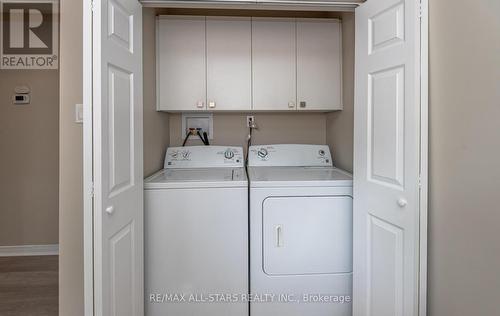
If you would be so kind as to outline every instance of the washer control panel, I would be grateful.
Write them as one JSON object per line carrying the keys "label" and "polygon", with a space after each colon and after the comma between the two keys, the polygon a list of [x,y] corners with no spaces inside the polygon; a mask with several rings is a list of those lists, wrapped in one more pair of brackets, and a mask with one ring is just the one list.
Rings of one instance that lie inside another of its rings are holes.
{"label": "washer control panel", "polygon": [[312,145],[290,144],[278,144],[276,145],[256,145],[250,147],[249,152],[248,165],[251,166],[332,166],[332,157],[328,145]]}
{"label": "washer control panel", "polygon": [[167,148],[164,166],[166,168],[199,168],[222,167],[243,167],[244,165],[243,151],[242,147],[216,146],[189,146],[185,147],[171,147]]}

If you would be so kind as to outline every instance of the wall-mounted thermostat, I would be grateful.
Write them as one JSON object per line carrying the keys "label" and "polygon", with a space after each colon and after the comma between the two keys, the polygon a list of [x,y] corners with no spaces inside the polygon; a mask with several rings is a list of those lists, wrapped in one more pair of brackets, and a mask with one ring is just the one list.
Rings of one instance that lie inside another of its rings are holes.
{"label": "wall-mounted thermostat", "polygon": [[14,90],[15,93],[12,98],[13,104],[29,104],[30,102],[30,91],[29,87],[25,86],[16,86]]}

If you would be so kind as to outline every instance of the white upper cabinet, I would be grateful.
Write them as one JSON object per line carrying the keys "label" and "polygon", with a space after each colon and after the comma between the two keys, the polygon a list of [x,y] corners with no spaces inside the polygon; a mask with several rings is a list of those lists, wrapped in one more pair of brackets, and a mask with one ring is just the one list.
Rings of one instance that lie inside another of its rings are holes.
{"label": "white upper cabinet", "polygon": [[341,24],[339,20],[327,19],[299,19],[297,22],[297,101],[299,110],[342,110],[342,72],[341,67],[342,61]]}
{"label": "white upper cabinet", "polygon": [[253,18],[252,25],[252,57],[253,69],[252,74],[253,92],[253,110],[296,110],[296,48],[295,19],[279,18]]}
{"label": "white upper cabinet", "polygon": [[289,111],[293,110],[330,111],[342,109],[342,51],[341,24],[339,20],[330,19],[261,18],[239,17],[169,16],[160,16],[157,21],[157,108],[161,111]]}
{"label": "white upper cabinet", "polygon": [[206,77],[205,16],[159,16],[157,30],[157,109],[165,111],[193,111],[206,109]]}
{"label": "white upper cabinet", "polygon": [[206,17],[206,43],[207,47],[206,51],[207,65],[207,102],[208,110],[252,110],[251,93],[251,73],[252,69],[251,54],[251,18],[247,17]]}

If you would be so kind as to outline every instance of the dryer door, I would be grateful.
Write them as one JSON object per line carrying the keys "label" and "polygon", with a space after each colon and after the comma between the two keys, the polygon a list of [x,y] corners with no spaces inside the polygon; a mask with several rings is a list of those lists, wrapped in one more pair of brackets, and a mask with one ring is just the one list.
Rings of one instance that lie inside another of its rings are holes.
{"label": "dryer door", "polygon": [[303,197],[270,197],[264,200],[263,205],[263,271],[269,275],[293,275],[347,273],[352,271],[352,198],[348,196],[305,196]]}

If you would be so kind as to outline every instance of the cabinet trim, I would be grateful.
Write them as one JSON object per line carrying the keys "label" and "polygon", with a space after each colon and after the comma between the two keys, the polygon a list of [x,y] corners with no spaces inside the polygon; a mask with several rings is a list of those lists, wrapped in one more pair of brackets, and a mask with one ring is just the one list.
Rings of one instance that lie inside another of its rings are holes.
{"label": "cabinet trim", "polygon": [[316,1],[264,1],[260,2],[252,1],[201,1],[186,1],[150,0],[142,0],[143,7],[160,8],[187,8],[210,9],[233,9],[256,10],[275,10],[298,11],[318,11],[341,12],[353,12],[358,5],[364,2],[364,0],[356,0],[336,2]]}

